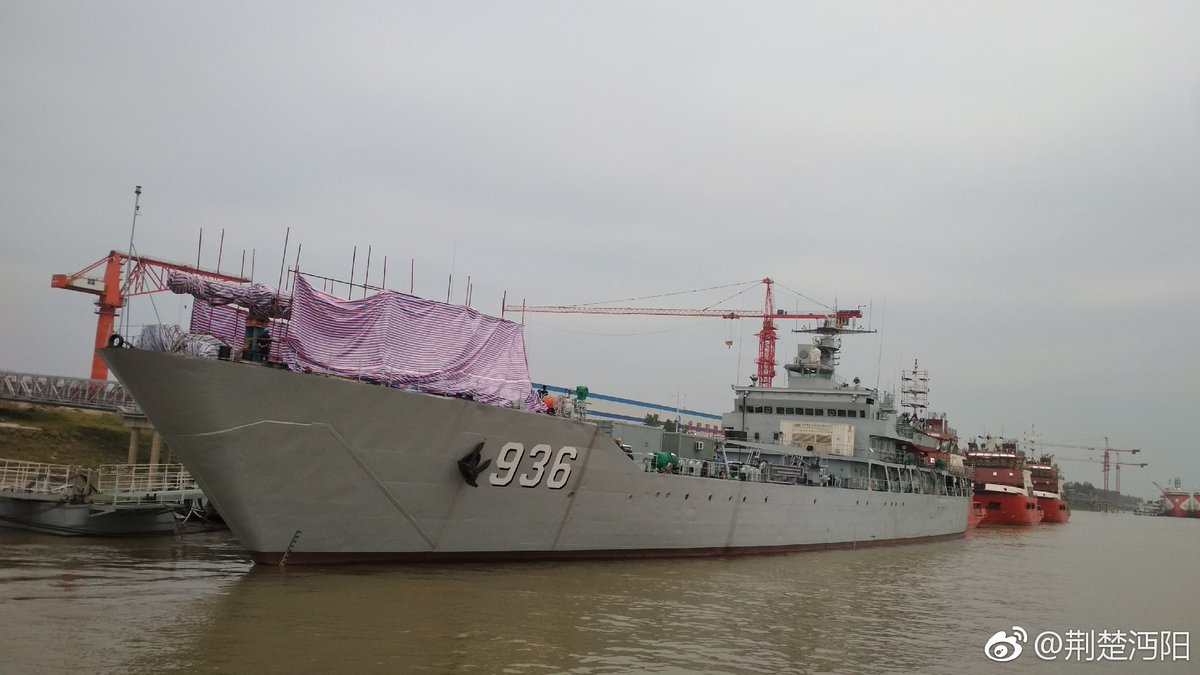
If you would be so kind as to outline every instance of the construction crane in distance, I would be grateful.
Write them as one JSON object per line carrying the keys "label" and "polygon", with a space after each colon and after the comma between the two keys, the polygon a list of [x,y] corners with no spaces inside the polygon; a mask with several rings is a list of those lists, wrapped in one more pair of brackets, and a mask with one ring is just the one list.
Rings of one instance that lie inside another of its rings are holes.
{"label": "construction crane in distance", "polygon": [[[1129,466],[1139,468],[1145,468],[1149,464],[1145,462],[1136,463],[1134,462],[1123,462],[1119,461],[1111,462],[1107,459],[1083,458],[1066,458],[1060,457],[1061,460],[1097,463],[1105,465],[1106,472],[1109,464],[1115,467],[1116,476],[1115,483],[1116,505],[1116,510],[1120,510],[1120,503],[1121,491],[1120,482],[1121,466]],[[1105,511],[1113,510],[1112,505],[1112,495],[1107,490],[1107,482],[1106,480],[1105,493]]]}
{"label": "construction crane in distance", "polygon": [[845,310],[834,310],[825,312],[798,314],[776,309],[774,304],[773,287],[774,281],[770,278],[765,278],[760,281],[766,287],[764,307],[760,310],[696,309],[614,307],[579,305],[555,306],[546,305],[538,306],[503,304],[503,311],[521,312],[523,321],[525,312],[575,314],[640,315],[692,317],[709,317],[726,319],[763,318],[762,329],[756,335],[759,339],[756,382],[758,386],[771,388],[775,371],[775,344],[777,340],[776,320],[808,320],[831,319],[840,327],[848,325],[851,319],[862,318],[861,309]]}
{"label": "construction crane in distance", "polygon": [[1036,443],[1047,446],[1063,448],[1083,449],[1093,452],[1102,452],[1102,457],[1104,489],[1107,493],[1109,489],[1109,478],[1111,463],[1111,454],[1116,453],[1123,453],[1136,454],[1142,451],[1136,448],[1132,449],[1125,449],[1113,448],[1109,446],[1108,437],[1104,437],[1105,444],[1103,448],[1095,446],[1089,446],[1060,443],[1048,441],[1036,441]]}
{"label": "construction crane in distance", "polygon": [[[118,251],[111,251],[106,257],[73,274],[57,274],[52,276],[51,287],[88,293],[99,297],[96,301],[98,318],[95,340],[95,349],[103,348],[113,333],[117,314],[129,298],[167,290],[167,277],[171,271],[180,271],[198,275],[210,279],[236,283],[249,283],[250,279],[184,264],[165,261]],[[98,355],[94,354],[90,378],[94,380],[107,380],[109,370]],[[122,279],[122,265],[129,269]]]}

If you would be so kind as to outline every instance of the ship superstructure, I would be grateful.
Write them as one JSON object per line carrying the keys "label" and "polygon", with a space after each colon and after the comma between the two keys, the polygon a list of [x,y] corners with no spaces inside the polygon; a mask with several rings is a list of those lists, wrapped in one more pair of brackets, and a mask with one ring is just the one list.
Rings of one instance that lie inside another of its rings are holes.
{"label": "ship superstructure", "polygon": [[786,452],[786,462],[799,465],[807,478],[822,484],[862,484],[883,490],[932,493],[961,490],[970,484],[954,433],[942,413],[926,419],[920,413],[924,406],[912,406],[911,412],[898,413],[894,394],[863,386],[858,377],[847,383],[836,373],[843,334],[865,333],[828,319],[818,328],[796,331],[815,335],[811,343],[798,345],[796,358],[785,366],[789,377],[784,387],[735,386],[735,409],[722,417],[728,451],[738,449],[738,461],[779,461]]}

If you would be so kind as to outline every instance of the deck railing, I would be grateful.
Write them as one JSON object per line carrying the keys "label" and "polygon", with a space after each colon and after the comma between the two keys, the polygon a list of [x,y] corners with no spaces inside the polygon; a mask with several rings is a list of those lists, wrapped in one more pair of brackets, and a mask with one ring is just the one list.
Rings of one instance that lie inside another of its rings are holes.
{"label": "deck railing", "polygon": [[894,492],[918,494],[937,494],[951,496],[969,496],[971,492],[966,486],[946,487],[937,482],[926,484],[919,480],[887,480],[875,478],[844,476],[806,472],[801,468],[778,465],[769,465],[763,468],[706,460],[678,458],[674,461],[678,464],[665,471],[656,467],[654,453],[631,453],[634,460],[640,463],[644,471],[652,473],[666,473],[740,481],[816,485],[882,492]]}
{"label": "deck railing", "polygon": [[0,491],[32,494],[69,496],[81,471],[77,466],[63,465],[4,459],[0,459]]}
{"label": "deck railing", "polygon": [[747,465],[695,459],[677,458],[667,467],[656,466],[654,453],[632,453],[632,457],[641,464],[644,471],[652,473],[666,473],[751,482],[767,482],[769,478],[769,471]]}
{"label": "deck railing", "polygon": [[187,469],[180,464],[139,464],[135,465],[102,465],[96,470],[94,483],[98,493],[92,500],[123,504],[155,502],[160,503],[174,503],[197,496],[199,488]]}

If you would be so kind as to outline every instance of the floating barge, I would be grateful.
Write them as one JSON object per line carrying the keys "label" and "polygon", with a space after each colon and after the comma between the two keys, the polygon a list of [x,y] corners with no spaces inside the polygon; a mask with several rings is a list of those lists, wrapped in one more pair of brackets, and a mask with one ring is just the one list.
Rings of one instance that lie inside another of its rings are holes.
{"label": "floating barge", "polygon": [[188,471],[180,464],[105,465],[92,469],[75,466],[13,460],[0,460],[0,527],[19,529],[62,535],[127,536],[176,533],[179,523],[190,518],[207,501]]}

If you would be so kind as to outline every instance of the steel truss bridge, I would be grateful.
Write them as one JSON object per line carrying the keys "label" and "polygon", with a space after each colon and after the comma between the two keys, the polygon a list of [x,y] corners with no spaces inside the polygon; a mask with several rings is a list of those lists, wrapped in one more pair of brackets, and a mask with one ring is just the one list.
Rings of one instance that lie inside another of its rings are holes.
{"label": "steel truss bridge", "polygon": [[133,398],[119,383],[101,380],[0,371],[0,400],[4,400],[98,410],[130,415],[140,415],[140,410]]}

